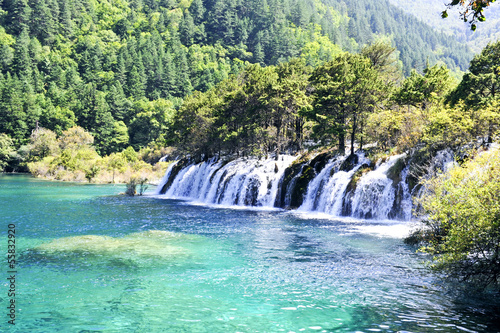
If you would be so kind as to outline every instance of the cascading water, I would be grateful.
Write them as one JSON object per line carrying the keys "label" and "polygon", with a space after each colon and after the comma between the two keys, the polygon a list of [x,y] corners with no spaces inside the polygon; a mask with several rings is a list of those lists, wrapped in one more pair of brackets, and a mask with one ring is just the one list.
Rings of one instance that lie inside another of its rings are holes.
{"label": "cascading water", "polygon": [[155,195],[160,195],[163,188],[168,181],[174,167],[178,162],[179,161],[174,161],[176,162],[171,163],[167,169],[164,176],[163,177],[159,183],[155,191]]}
{"label": "cascading water", "polygon": [[[278,189],[278,184],[285,170],[297,157],[280,155],[277,160],[273,158],[262,160],[255,158],[240,158],[226,163],[213,159],[208,161],[190,165],[180,170],[166,191],[165,196],[169,198],[176,198],[193,200],[210,204],[215,204],[249,206],[260,206],[273,207]],[[159,185],[160,189],[169,181],[170,175]]]}
{"label": "cascading water", "polygon": [[[326,201],[332,201],[330,199],[338,195],[338,188],[336,180],[343,178],[341,174],[346,172],[337,172],[341,162],[343,161],[343,158],[332,158],[325,167],[311,182],[308,187],[304,202],[303,203],[299,210],[304,211],[319,211],[326,212]],[[333,172],[334,177],[330,177]],[[336,176],[340,174],[340,177]]]}
{"label": "cascading water", "polygon": [[[291,166],[296,157],[283,155],[276,160],[272,158],[261,160],[254,158],[240,158],[227,162],[214,159],[196,164],[187,165],[174,172],[175,166],[170,166],[160,187],[168,198],[188,199],[209,204],[236,205],[240,206],[291,207],[292,193],[298,193],[304,197],[297,206],[299,211],[323,212],[335,216],[346,215],[366,219],[398,219],[407,220],[411,219],[412,200],[406,180],[409,170],[409,164],[405,163],[406,154],[391,157],[386,162],[378,164],[375,169],[362,174],[360,170],[363,166],[363,173],[371,163],[361,152],[354,156],[326,157],[317,169],[309,161]],[[288,171],[287,182],[282,182],[287,168],[295,172]],[[403,162],[395,172],[393,168],[399,161]]]}
{"label": "cascading water", "polygon": [[410,220],[412,216],[412,211],[413,205],[412,198],[407,179],[409,173],[410,167],[410,163],[402,170],[401,175],[401,180],[398,184],[397,192],[401,193],[401,201],[400,206],[401,218],[406,221]]}
{"label": "cascading water", "polygon": [[374,170],[363,175],[357,183],[355,192],[352,201],[352,214],[354,217],[363,218],[386,219],[390,218],[389,214],[393,209],[395,198],[395,192],[394,180],[388,177],[388,172],[395,164],[399,159],[406,157],[406,154],[399,155],[390,157],[388,161],[377,166]]}

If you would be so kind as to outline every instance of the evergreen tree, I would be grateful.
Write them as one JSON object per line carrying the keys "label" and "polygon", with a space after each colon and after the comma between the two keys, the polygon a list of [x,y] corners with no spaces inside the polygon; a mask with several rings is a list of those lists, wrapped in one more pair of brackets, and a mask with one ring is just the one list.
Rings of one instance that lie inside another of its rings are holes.
{"label": "evergreen tree", "polygon": [[377,97],[383,86],[380,81],[377,73],[368,59],[359,55],[347,54],[342,54],[324,65],[317,68],[313,73],[311,79],[314,89],[313,109],[305,112],[306,116],[316,122],[314,132],[318,138],[327,143],[336,137],[338,141],[338,149],[341,154],[345,154],[345,137],[349,128],[351,129],[351,154],[355,153],[353,147],[356,134],[359,128],[360,119],[368,112],[373,110]]}
{"label": "evergreen tree", "polygon": [[30,24],[31,28],[31,33],[43,43],[48,44],[53,44],[55,37],[55,33],[56,27],[54,26],[55,20],[50,9],[45,0],[33,0]]}
{"label": "evergreen tree", "polygon": [[19,35],[25,30],[29,30],[29,22],[31,13],[31,9],[28,4],[27,0],[12,0],[12,1],[8,9],[7,25],[10,31],[15,35]]}
{"label": "evergreen tree", "polygon": [[180,38],[182,43],[188,47],[192,45],[194,41],[195,33],[195,27],[194,22],[192,17],[187,10],[184,14],[183,18],[180,23],[179,28]]}
{"label": "evergreen tree", "polygon": [[25,28],[21,33],[17,39],[14,51],[14,59],[13,66],[14,72],[18,75],[21,82],[31,83],[32,77],[32,63],[29,54],[28,48],[30,41],[28,34],[28,32]]}
{"label": "evergreen tree", "polygon": [[193,0],[190,7],[189,8],[189,12],[192,16],[195,24],[200,25],[203,21],[204,15],[206,11],[202,0]]}

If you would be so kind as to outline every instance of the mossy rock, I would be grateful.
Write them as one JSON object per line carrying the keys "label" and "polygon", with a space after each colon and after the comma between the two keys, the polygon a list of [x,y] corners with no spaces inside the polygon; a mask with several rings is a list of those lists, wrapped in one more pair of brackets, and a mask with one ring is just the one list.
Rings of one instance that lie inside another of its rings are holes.
{"label": "mossy rock", "polygon": [[298,178],[294,187],[291,194],[290,208],[296,209],[302,205],[304,197],[307,191],[310,182],[317,174],[314,168],[310,165],[308,165],[303,167],[302,174]]}
{"label": "mossy rock", "polygon": [[351,154],[347,159],[343,161],[339,168],[340,171],[343,171],[348,172],[355,168],[359,161],[359,159],[358,155],[354,154]]}
{"label": "mossy rock", "polygon": [[387,172],[387,177],[393,181],[393,185],[396,186],[402,180],[401,176],[402,172],[407,166],[408,162],[408,158],[399,158],[393,166],[391,166]]}
{"label": "mossy rock", "polygon": [[328,162],[334,155],[335,154],[327,153],[321,153],[311,160],[309,164],[310,165],[314,168],[315,172],[319,174]]}
{"label": "mossy rock", "polygon": [[300,174],[303,165],[309,161],[307,161],[300,163],[295,163],[290,166],[286,168],[278,186],[278,192],[276,198],[275,207],[285,208],[285,200],[287,192],[287,189],[290,183],[294,178]]}
{"label": "mossy rock", "polygon": [[343,201],[342,206],[342,216],[350,216],[352,213],[352,198],[354,195],[359,181],[362,176],[368,172],[374,170],[374,165],[370,164],[363,164],[354,174],[351,178],[350,182],[348,184],[344,193]]}
{"label": "mossy rock", "polygon": [[182,159],[175,165],[173,167],[169,176],[166,183],[165,183],[160,191],[160,194],[165,194],[172,184],[178,174],[182,169],[191,164],[189,160],[187,159]]}
{"label": "mossy rock", "polygon": [[245,199],[244,200],[244,204],[247,206],[256,206],[259,192],[260,183],[258,179],[252,178],[249,182],[247,187],[245,191],[246,191]]}
{"label": "mossy rock", "polygon": [[[325,166],[332,157],[332,153],[320,153],[311,160],[307,160],[302,157],[298,159],[303,162],[298,163],[294,163],[285,170],[284,174],[279,186],[279,191],[275,203],[275,207],[290,209],[298,208],[303,202],[304,197],[307,191],[308,186],[310,182]],[[287,193],[287,189],[291,181],[296,178],[295,184],[291,192],[290,203],[287,207],[285,201]]]}

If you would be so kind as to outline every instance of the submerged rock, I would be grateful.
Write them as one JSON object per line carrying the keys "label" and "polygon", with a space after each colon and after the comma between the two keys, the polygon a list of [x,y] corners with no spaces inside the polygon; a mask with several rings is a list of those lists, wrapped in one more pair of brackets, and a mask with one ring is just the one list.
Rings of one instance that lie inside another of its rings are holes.
{"label": "submerged rock", "polygon": [[83,258],[88,259],[95,258],[132,264],[140,264],[146,260],[157,259],[162,261],[171,260],[188,257],[191,253],[183,244],[188,241],[192,241],[201,240],[200,236],[157,230],[134,233],[123,237],[115,237],[95,235],[89,235],[66,237],[55,239],[47,243],[42,244],[31,250],[32,254],[43,257],[51,257],[64,256],[65,258],[72,257],[78,260]]}

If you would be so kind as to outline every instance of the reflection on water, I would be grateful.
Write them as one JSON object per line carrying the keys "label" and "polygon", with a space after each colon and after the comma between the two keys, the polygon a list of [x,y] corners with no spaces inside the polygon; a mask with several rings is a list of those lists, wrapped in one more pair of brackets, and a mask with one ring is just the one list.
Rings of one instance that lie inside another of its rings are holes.
{"label": "reflection on water", "polygon": [[[124,189],[118,186],[96,186],[43,182],[22,177],[0,176],[0,194],[5,220],[16,224],[20,261],[18,269],[18,313],[16,326],[8,329],[13,332],[285,332],[453,332],[459,331],[498,332],[498,301],[461,295],[427,271],[421,262],[424,258],[401,241],[401,230],[392,234],[386,230],[399,226],[388,222],[371,223],[366,221],[340,220],[303,216],[277,211],[248,211],[185,205],[181,202],[147,197],[130,198],[114,195]],[[7,326],[5,321],[0,323],[1,332]],[[8,300],[1,295],[3,304]]]}

